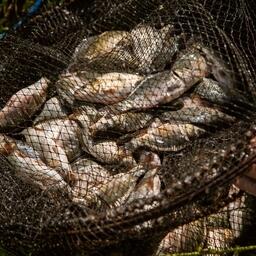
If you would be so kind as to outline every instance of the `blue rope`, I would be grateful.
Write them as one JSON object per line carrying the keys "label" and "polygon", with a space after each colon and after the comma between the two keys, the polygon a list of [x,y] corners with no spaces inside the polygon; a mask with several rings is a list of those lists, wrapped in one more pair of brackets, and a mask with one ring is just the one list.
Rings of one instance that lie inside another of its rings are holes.
{"label": "blue rope", "polygon": [[[25,17],[24,17],[15,24],[12,28],[15,30],[19,28],[26,20],[34,15],[38,12],[42,5],[44,0],[35,0],[33,5],[29,8]],[[0,40],[5,37],[6,33],[4,32],[5,33],[0,33]]]}

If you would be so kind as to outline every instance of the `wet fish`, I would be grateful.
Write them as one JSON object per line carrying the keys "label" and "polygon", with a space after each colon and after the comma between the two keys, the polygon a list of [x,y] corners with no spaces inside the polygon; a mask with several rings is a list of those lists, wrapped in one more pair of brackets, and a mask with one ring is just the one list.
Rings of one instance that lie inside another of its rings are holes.
{"label": "wet fish", "polygon": [[89,128],[93,122],[93,117],[89,117],[88,115],[83,113],[81,110],[78,114],[73,116],[73,119],[78,121],[81,129],[82,145],[83,150],[97,159],[98,161],[109,164],[120,164],[128,166],[132,166],[136,163],[132,156],[132,153],[128,150],[122,147],[123,146],[118,146],[116,142],[107,140],[102,142],[94,142],[93,137],[91,133]]}
{"label": "wet fish", "polygon": [[63,108],[58,98],[57,97],[53,97],[46,102],[41,112],[35,119],[33,123],[35,124],[41,121],[47,120],[49,119],[66,117],[67,115],[66,111]]}
{"label": "wet fish", "polygon": [[24,131],[25,133],[27,130],[34,129],[39,130],[44,132],[46,137],[53,139],[57,138],[59,135],[63,126],[63,124],[66,118],[53,118],[55,119],[46,120],[36,123],[34,126],[26,128]]}
{"label": "wet fish", "polygon": [[84,149],[87,153],[95,157],[98,161],[109,164],[118,164],[126,166],[134,166],[136,163],[132,156],[132,152],[128,150],[121,146],[118,146],[116,142],[112,141],[106,141],[94,143],[91,138],[87,138],[89,137],[84,135],[83,137]]}
{"label": "wet fish", "polygon": [[12,167],[15,171],[16,175],[26,183],[27,183],[42,190],[57,190],[68,191],[68,185],[59,174],[56,170],[46,165],[40,158],[40,154],[31,147],[23,142],[12,139],[6,135],[0,134],[0,154],[6,157],[6,158]]}
{"label": "wet fish", "polygon": [[87,198],[87,204],[91,205],[92,204],[101,204],[101,200],[102,201],[109,206],[125,195],[126,193],[134,188],[137,183],[138,179],[143,175],[144,175],[146,171],[143,167],[144,166],[137,165],[128,172],[127,173],[123,173],[117,174],[113,176],[108,179],[106,179],[104,183],[98,186],[95,186],[92,190],[93,194],[96,195],[97,201],[98,202],[92,201],[96,198],[91,199]]}
{"label": "wet fish", "polygon": [[176,253],[191,252],[195,251],[198,247],[203,245],[202,241],[204,236],[204,226],[202,221],[195,221],[188,224],[183,225],[175,229],[168,233],[159,246],[158,251],[160,253]]}
{"label": "wet fish", "polygon": [[94,187],[104,183],[107,180],[111,178],[109,172],[102,166],[94,161],[84,158],[82,158],[77,160],[73,163],[71,165],[72,170],[75,176],[75,178],[73,188],[73,192],[79,197],[85,197],[89,190],[90,190]]}
{"label": "wet fish", "polygon": [[205,133],[205,130],[202,129],[190,124],[162,123],[159,119],[154,122],[146,129],[142,132],[137,135],[129,142],[125,144],[126,148],[132,149],[134,150],[140,147],[146,147],[152,150],[160,151],[161,152],[178,151],[184,148],[190,142],[194,139]]}
{"label": "wet fish", "polygon": [[52,138],[48,137],[45,131],[37,129],[38,128],[29,128],[22,131],[27,143],[40,153],[41,156],[47,165],[56,170],[62,176],[64,180],[68,181],[71,176],[72,172],[67,156],[63,148],[57,143]]}
{"label": "wet fish", "polygon": [[216,127],[220,124],[231,124],[231,123],[235,122],[236,118],[233,117],[224,113],[217,109],[208,107],[202,107],[194,105],[194,106],[189,107],[185,107],[179,110],[175,111],[171,111],[165,112],[161,114],[160,119],[165,122],[170,121],[170,122],[187,123],[197,125],[203,125],[207,126]]}
{"label": "wet fish", "polygon": [[33,84],[19,91],[11,97],[4,107],[0,112],[0,130],[4,130],[12,128],[17,127],[22,123],[31,119],[31,118],[41,107],[46,100],[47,91],[49,83],[49,80],[45,78],[42,78],[34,84]]}
{"label": "wet fish", "polygon": [[120,41],[125,40],[129,37],[129,33],[125,31],[106,31],[98,36],[91,40],[91,42],[88,47],[85,48],[80,54],[79,58],[83,58],[85,59],[92,60],[112,51],[117,46]]}
{"label": "wet fish", "polygon": [[180,59],[176,61],[171,70],[157,73],[158,74],[151,75],[146,78],[141,82],[137,86],[126,99],[114,105],[109,108],[107,107],[101,111],[106,113],[108,108],[110,112],[125,112],[133,109],[144,109],[156,107],[161,104],[165,104],[170,102],[178,98],[195,84],[207,76],[209,72],[209,68],[204,57],[197,51],[195,50],[182,55]]}
{"label": "wet fish", "polygon": [[130,31],[131,37],[133,52],[138,63],[137,71],[144,73],[151,73],[157,71],[162,71],[167,63],[171,61],[174,54],[178,51],[179,47],[180,36],[171,37],[171,33],[174,29],[172,25],[168,25],[159,30],[151,26],[147,25],[139,25]]}
{"label": "wet fish", "polygon": [[203,53],[211,69],[211,73],[221,86],[224,91],[226,92],[230,92],[234,89],[235,81],[234,70],[233,70],[222,60],[218,57],[217,53],[213,50],[202,45],[198,43],[194,44],[195,48],[196,48]]}
{"label": "wet fish", "polygon": [[224,105],[231,101],[231,98],[226,93],[223,89],[221,85],[216,81],[212,79],[208,78],[204,78],[201,83],[199,83],[196,87],[194,92],[204,99],[205,99],[213,103],[221,105]]}
{"label": "wet fish", "polygon": [[144,166],[147,170],[155,169],[156,168],[160,168],[161,166],[161,162],[160,158],[158,154],[154,152],[143,150],[142,150],[140,154],[139,163],[140,164]]}
{"label": "wet fish", "polygon": [[[209,249],[213,249],[218,250],[222,249],[223,250],[229,247],[230,247],[231,244],[233,240],[233,233],[231,229],[227,228],[223,228],[219,227],[217,228],[211,227],[213,228],[208,228],[207,233],[205,238],[206,242],[206,248]],[[205,254],[208,256],[213,256],[217,254],[215,254],[209,253]]]}
{"label": "wet fish", "polygon": [[137,113],[133,112],[127,112],[120,114],[114,115],[110,117],[103,117],[101,118],[95,123],[90,127],[92,134],[94,134],[98,132],[103,132],[113,130],[117,130],[123,132],[130,132],[138,130],[144,128],[152,119],[153,118],[151,114],[140,112]]}
{"label": "wet fish", "polygon": [[76,121],[73,120],[69,118],[66,118],[61,126],[60,132],[58,136],[52,139],[64,150],[64,151],[70,163],[72,161],[80,155],[82,154],[82,147],[80,141],[80,137],[81,131],[79,126]]}
{"label": "wet fish", "polygon": [[[74,96],[76,91],[80,90],[84,85],[88,83],[88,78],[92,79],[98,76],[100,74],[93,72],[76,72],[72,73],[66,72],[68,73],[62,74],[59,78],[59,79],[55,84],[56,90],[58,94],[60,100],[63,105],[68,104],[69,107],[73,107],[75,103],[75,98]],[[86,78],[85,80],[83,77],[84,75]]]}
{"label": "wet fish", "polygon": [[81,79],[81,83],[83,83],[83,86],[76,90],[74,94],[75,99],[92,103],[111,104],[116,103],[125,99],[136,86],[143,78],[142,76],[125,73],[118,73],[115,72],[103,74],[94,78],[95,79],[90,79],[86,80],[86,76]]}

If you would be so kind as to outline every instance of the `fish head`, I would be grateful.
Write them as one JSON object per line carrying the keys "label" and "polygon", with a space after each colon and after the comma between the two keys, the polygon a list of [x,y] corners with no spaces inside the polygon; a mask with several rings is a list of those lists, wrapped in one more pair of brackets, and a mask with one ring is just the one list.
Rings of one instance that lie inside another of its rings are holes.
{"label": "fish head", "polygon": [[144,150],[141,153],[139,161],[139,163],[143,165],[148,169],[156,168],[161,166],[161,161],[159,157],[156,153]]}
{"label": "fish head", "polygon": [[13,140],[9,138],[5,135],[4,134],[0,134],[0,155],[6,157],[10,155],[15,149],[16,148],[16,144]]}

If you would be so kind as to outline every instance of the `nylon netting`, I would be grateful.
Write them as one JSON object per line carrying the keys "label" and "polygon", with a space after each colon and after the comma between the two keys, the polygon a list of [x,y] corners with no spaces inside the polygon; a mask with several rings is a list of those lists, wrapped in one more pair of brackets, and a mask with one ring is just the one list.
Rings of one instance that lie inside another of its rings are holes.
{"label": "nylon netting", "polygon": [[239,189],[233,182],[240,176],[254,168],[256,128],[254,124],[255,112],[255,3],[244,0],[171,0],[130,0],[124,1],[114,0],[96,1],[65,1],[60,5],[42,9],[40,14],[32,18],[16,31],[10,31],[0,42],[0,159],[1,164],[0,181],[0,246],[7,251],[16,255],[228,255],[248,255],[256,251],[255,216],[255,197]]}

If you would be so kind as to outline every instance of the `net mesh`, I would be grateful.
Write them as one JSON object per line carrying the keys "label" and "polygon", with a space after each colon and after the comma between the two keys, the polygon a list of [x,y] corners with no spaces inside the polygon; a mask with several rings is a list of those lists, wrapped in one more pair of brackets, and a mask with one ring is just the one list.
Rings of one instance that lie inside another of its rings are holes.
{"label": "net mesh", "polygon": [[10,31],[0,42],[0,160],[1,164],[0,181],[0,246],[14,255],[177,255],[248,255],[256,251],[255,216],[255,173],[255,143],[256,129],[254,124],[255,110],[255,3],[249,0],[223,1],[171,0],[85,1],[74,0],[42,9],[40,14],[32,18],[15,31]]}

